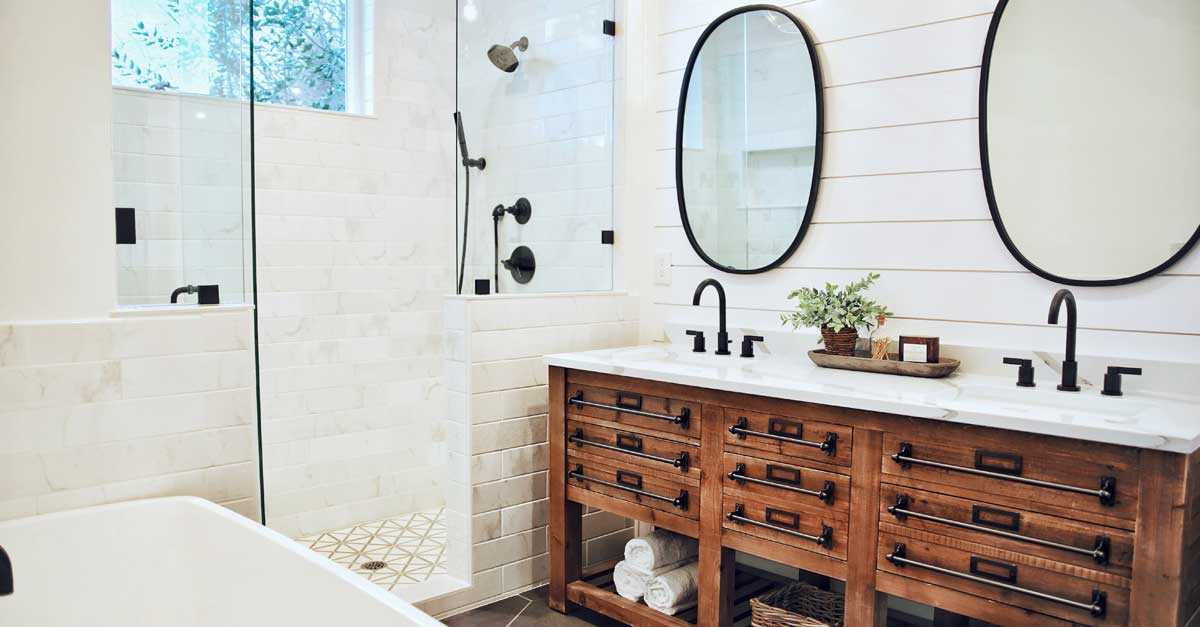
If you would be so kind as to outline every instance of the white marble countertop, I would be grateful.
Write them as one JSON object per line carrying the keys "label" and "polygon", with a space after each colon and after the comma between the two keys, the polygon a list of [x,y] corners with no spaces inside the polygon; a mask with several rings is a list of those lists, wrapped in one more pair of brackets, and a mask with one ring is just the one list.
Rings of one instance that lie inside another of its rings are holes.
{"label": "white marble countertop", "polygon": [[1044,384],[1032,389],[1015,387],[1015,378],[958,372],[944,379],[926,379],[819,368],[805,356],[760,355],[752,359],[691,352],[689,347],[672,344],[653,344],[643,346],[549,355],[544,358],[547,365],[748,394],[910,416],[1151,449],[1188,453],[1200,449],[1200,396],[1192,397],[1127,394],[1121,397],[1106,397],[1094,389],[1078,393],[1061,392]]}

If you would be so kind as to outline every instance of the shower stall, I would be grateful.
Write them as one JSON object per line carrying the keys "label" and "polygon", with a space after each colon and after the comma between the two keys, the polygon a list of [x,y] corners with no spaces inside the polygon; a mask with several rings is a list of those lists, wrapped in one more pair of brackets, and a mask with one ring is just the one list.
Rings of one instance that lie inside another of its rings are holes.
{"label": "shower stall", "polygon": [[[119,220],[132,219],[136,239],[116,246],[121,306],[168,308],[173,291],[182,294],[176,307],[195,306],[187,286],[217,286],[223,307],[253,306],[260,500],[256,512],[265,524],[407,599],[421,601],[475,583],[480,594],[499,594],[543,578],[544,504],[545,392],[540,354],[483,363],[463,358],[464,329],[452,302],[460,294],[492,293],[483,300],[612,289],[614,88],[613,1],[605,0],[495,2],[482,0],[315,0],[301,4],[237,0],[179,3],[172,0],[113,0],[114,187]],[[516,362],[531,379],[475,394],[469,379]],[[491,545],[521,541],[528,551],[509,564],[487,556]],[[624,520],[596,518],[603,534],[625,529]],[[617,309],[575,303],[578,311]]]}
{"label": "shower stall", "polygon": [[[473,171],[458,168],[458,253],[466,258],[462,293],[475,293],[475,281],[487,281],[491,293],[548,293],[608,290],[612,288],[614,112],[614,0],[575,0],[564,2],[458,0],[457,103],[473,157],[486,159],[486,169]],[[462,208],[469,203],[469,215]]]}

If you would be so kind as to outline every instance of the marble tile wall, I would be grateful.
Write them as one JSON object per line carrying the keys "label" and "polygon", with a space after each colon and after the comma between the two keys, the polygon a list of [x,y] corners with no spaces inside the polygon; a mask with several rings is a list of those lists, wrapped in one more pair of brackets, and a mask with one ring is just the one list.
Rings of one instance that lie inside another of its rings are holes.
{"label": "marble tile wall", "polygon": [[[446,328],[446,373],[450,418],[447,434],[452,482],[467,488],[464,500],[447,501],[448,551],[460,554],[449,562],[464,568],[455,576],[472,579],[473,588],[422,604],[422,609],[435,615],[443,615],[524,591],[547,580],[547,369],[542,360],[545,354],[637,344],[637,298],[620,293],[575,294],[448,297],[445,302]],[[632,534],[631,522],[606,512],[590,511],[584,516],[585,560],[588,564],[603,561],[619,554]]]}
{"label": "marble tile wall", "polygon": [[249,269],[249,104],[220,98],[113,87],[113,124],[114,206],[135,209],[137,244],[117,246],[118,302],[123,305],[167,303],[174,288],[189,284],[219,284],[223,303],[248,303]]}
{"label": "marble tile wall", "polygon": [[[520,285],[501,267],[500,292],[527,293],[606,290],[612,288],[612,246],[601,244],[600,230],[613,228],[613,158],[614,38],[602,34],[602,21],[614,18],[614,0],[578,0],[571,2],[522,1],[502,3],[459,0],[464,18],[459,25],[459,101],[472,157],[487,158],[486,170],[471,172],[471,211],[466,286],[476,278],[492,278],[494,250],[491,211],[497,205],[511,206],[522,196],[532,202],[532,219],[520,226],[510,216],[500,223],[500,259],[508,259],[515,246],[524,245],[531,247],[539,265],[532,282]],[[514,73],[504,73],[489,62],[486,52],[494,44],[506,45],[524,36],[529,39],[529,50],[517,53],[521,64]],[[460,172],[460,200],[464,193]]]}
{"label": "marble tile wall", "polygon": [[370,116],[271,106],[256,106],[256,191],[262,404],[267,517],[271,527],[295,538],[441,506],[446,497],[445,391],[442,381],[442,296],[453,289],[453,78],[454,6],[434,0],[377,3],[374,19],[374,102]]}
{"label": "marble tile wall", "polygon": [[138,498],[175,495],[195,495],[214,501],[257,520],[259,503],[255,417],[252,314],[249,307],[228,312],[63,322],[0,324],[0,520]]}

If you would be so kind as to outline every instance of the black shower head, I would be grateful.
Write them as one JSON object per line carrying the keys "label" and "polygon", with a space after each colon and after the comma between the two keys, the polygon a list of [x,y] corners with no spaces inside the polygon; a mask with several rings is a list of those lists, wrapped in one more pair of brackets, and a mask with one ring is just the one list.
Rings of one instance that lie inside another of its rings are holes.
{"label": "black shower head", "polygon": [[520,64],[514,51],[519,50],[523,52],[528,49],[528,38],[523,36],[518,40],[510,45],[506,46],[502,45],[494,45],[489,48],[487,55],[490,61],[498,68],[505,72],[510,73],[514,72]]}

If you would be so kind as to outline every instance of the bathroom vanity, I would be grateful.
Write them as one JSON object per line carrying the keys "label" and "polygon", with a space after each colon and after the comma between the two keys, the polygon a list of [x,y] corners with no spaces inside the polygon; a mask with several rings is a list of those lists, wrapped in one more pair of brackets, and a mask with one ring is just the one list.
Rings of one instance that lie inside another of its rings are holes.
{"label": "bathroom vanity", "polygon": [[972,374],[929,380],[819,369],[800,358],[769,356],[752,359],[695,353],[674,344],[550,356],[550,551],[551,605],[562,612],[578,604],[637,625],[678,626],[691,624],[624,599],[586,580],[581,567],[581,516],[584,506],[602,509],[699,539],[701,587],[695,625],[731,625],[737,582],[735,550],[846,582],[846,626],[884,626],[888,594],[1001,625],[1132,625],[1154,627],[1195,624],[1200,591],[1200,416],[1187,400],[1128,395],[1122,398],[1017,387],[1008,379]]}

